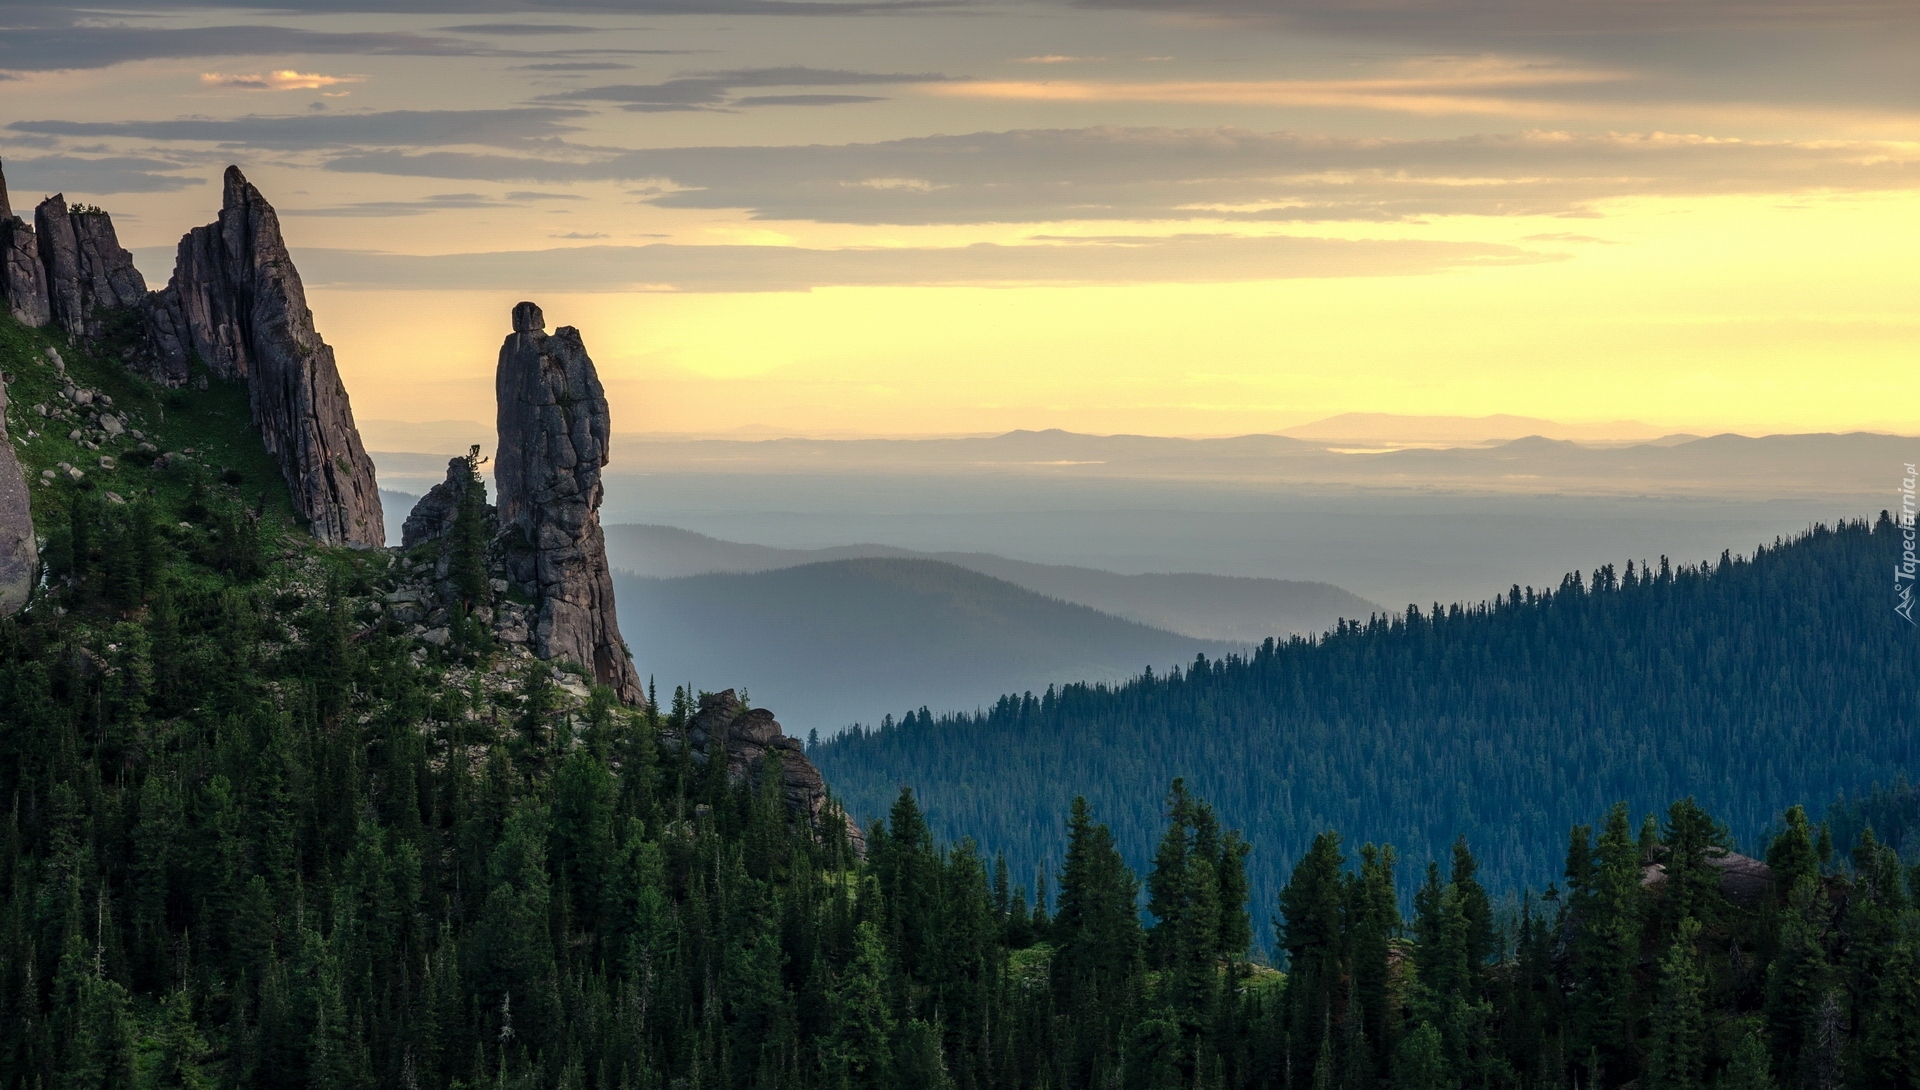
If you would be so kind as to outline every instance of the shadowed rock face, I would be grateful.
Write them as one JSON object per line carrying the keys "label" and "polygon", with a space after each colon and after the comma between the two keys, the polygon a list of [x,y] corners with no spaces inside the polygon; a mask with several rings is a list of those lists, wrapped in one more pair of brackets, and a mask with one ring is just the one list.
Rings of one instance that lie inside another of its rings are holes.
{"label": "shadowed rock face", "polygon": [[4,299],[12,316],[23,324],[36,328],[46,325],[51,318],[45,280],[34,230],[14,214],[10,204],[3,171],[0,171],[0,299]]}
{"label": "shadowed rock face", "polygon": [[37,556],[31,513],[29,488],[21,465],[12,447],[5,421],[7,398],[4,382],[0,380],[0,616],[12,615],[25,605],[32,587]]}
{"label": "shadowed rock face", "polygon": [[373,465],[363,446],[332,351],[315,330],[301,280],[285,246],[274,209],[235,166],[226,171],[222,209],[216,222],[189,232],[179,244],[173,277],[148,307],[146,367],[155,379],[175,386],[187,380],[189,362],[196,354],[217,376],[246,382],[254,421],[268,450],[278,459],[298,512],[310,521],[315,536],[330,544],[380,547],[386,540]]}
{"label": "shadowed rock face", "polygon": [[120,246],[109,215],[100,211],[70,211],[62,195],[56,195],[41,203],[35,211],[35,235],[47,290],[51,320],[73,337],[98,338],[108,333],[111,309],[143,307],[148,296],[145,281],[133,263],[131,254]]}
{"label": "shadowed rock face", "polygon": [[612,583],[598,513],[602,497],[601,470],[608,460],[609,409],[594,366],[576,329],[564,326],[548,336],[539,307],[523,301],[513,312],[514,330],[501,349],[496,377],[498,444],[495,465],[499,516],[510,579],[539,604],[533,645],[539,658],[568,658],[590,668],[598,681],[612,687],[629,703],[639,703],[643,693],[616,624]]}

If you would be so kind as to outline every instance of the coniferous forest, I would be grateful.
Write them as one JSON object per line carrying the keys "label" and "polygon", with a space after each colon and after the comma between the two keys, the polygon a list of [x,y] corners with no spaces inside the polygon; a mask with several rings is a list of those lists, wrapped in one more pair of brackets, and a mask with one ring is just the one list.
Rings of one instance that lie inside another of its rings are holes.
{"label": "coniferous forest", "polygon": [[1624,799],[1638,816],[1690,795],[1722,819],[1749,853],[1763,844],[1786,806],[1860,795],[1920,768],[1920,634],[1892,611],[1901,529],[1883,512],[1875,524],[1853,521],[1712,563],[1677,566],[1664,557],[1567,575],[1554,589],[1514,588],[1493,600],[1348,622],[1318,641],[1297,639],[1118,686],[1084,685],[1005,698],[980,713],[936,716],[924,708],[872,730],[852,730],[809,751],[854,814],[881,814],[901,785],[913,786],[939,836],[970,836],[1006,855],[1023,881],[1060,860],[1065,845],[1053,816],[1078,792],[1106,817],[1126,858],[1144,867],[1160,834],[1159,792],[1180,776],[1260,848],[1247,862],[1256,898],[1270,899],[1317,833],[1334,827],[1357,839],[1397,844],[1414,865],[1446,860],[1456,835],[1470,838],[1490,889],[1536,888],[1559,875],[1566,828]]}
{"label": "coniferous forest", "polygon": [[[117,471],[124,496],[70,475],[35,492],[48,575],[34,606],[0,626],[0,1087],[25,1089],[158,1087],[953,1088],[1672,1088],[1920,1086],[1920,879],[1869,828],[1911,801],[1887,792],[1844,809],[1846,843],[1797,808],[1762,814],[1743,796],[1734,819],[1774,825],[1760,860],[1733,855],[1729,826],[1689,797],[1644,820],[1612,799],[1684,782],[1669,751],[1713,759],[1707,733],[1740,722],[1756,767],[1832,763],[1842,773],[1892,768],[1890,698],[1912,671],[1872,676],[1883,642],[1852,610],[1851,572],[1885,545],[1880,530],[1844,526],[1711,572],[1667,572],[1429,619],[1412,616],[1114,691],[1070,690],[1034,715],[1216,690],[1215,726],[1233,714],[1230,686],[1251,678],[1297,696],[1312,669],[1369,696],[1372,722],[1411,724],[1415,708],[1510,706],[1532,728],[1591,699],[1577,725],[1667,706],[1675,735],[1638,755],[1655,787],[1627,783],[1635,756],[1602,735],[1580,825],[1511,810],[1515,780],[1427,866],[1405,864],[1383,835],[1343,841],[1334,818],[1389,812],[1322,809],[1275,833],[1215,808],[1200,776],[1087,793],[1037,817],[1064,845],[1044,884],[967,838],[935,834],[913,792],[898,792],[858,846],[840,823],[797,817],[782,797],[779,761],[740,777],[689,745],[698,695],[681,691],[634,708],[538,666],[499,686],[484,630],[427,647],[378,608],[383,571],[419,560],[317,546],[291,523],[272,469],[201,445]],[[209,434],[244,410],[226,390],[152,392],[121,376],[115,402]],[[1554,872],[1532,888],[1491,878],[1475,854],[1539,837],[1556,841]],[[1811,611],[1846,653],[1786,657],[1757,633]],[[1425,749],[1412,758],[1460,774],[1459,799],[1499,786],[1467,775],[1469,754]],[[1110,820],[1149,814],[1152,842],[1131,866]],[[1400,827],[1423,854],[1450,811],[1412,808]],[[1515,686],[1495,654],[1527,661],[1540,689]],[[1480,729],[1464,717],[1431,721],[1425,742]],[[1280,857],[1292,859],[1270,892],[1254,879]],[[1624,675],[1611,689],[1582,690],[1605,666]],[[471,560],[455,533],[452,578]]]}

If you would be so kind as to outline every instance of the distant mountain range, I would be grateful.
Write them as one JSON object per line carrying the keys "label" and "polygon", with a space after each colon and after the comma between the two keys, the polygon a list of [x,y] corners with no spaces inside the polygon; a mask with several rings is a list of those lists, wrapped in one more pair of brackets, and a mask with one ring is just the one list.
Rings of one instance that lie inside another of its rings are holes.
{"label": "distant mountain range", "polygon": [[926,705],[943,709],[984,707],[1004,692],[1044,691],[1050,683],[1120,681],[1150,666],[1160,671],[1190,661],[1199,653],[1215,656],[1244,649],[1239,645],[1182,636],[1043,595],[954,564],[925,558],[846,558],[758,572],[651,578],[616,571],[615,588],[623,632],[642,674],[655,678],[665,692],[681,682],[709,691],[747,686],[756,705],[774,709],[789,732],[803,737],[810,728],[828,734],[855,721],[873,722]]}
{"label": "distant mountain range", "polygon": [[1331,629],[1339,618],[1363,618],[1384,608],[1328,583],[1185,573],[1121,574],[1084,567],[1031,563],[979,552],[923,552],[876,544],[859,544],[813,549],[787,549],[726,541],[678,528],[654,525],[618,525],[605,528],[611,566],[642,576],[668,578],[719,573],[751,573],[852,558],[895,558],[939,561],[998,579],[1041,595],[1092,608],[1125,619],[1199,639],[1254,643],[1272,635],[1315,634]]}
{"label": "distant mountain range", "polygon": [[1588,424],[1565,424],[1546,419],[1502,414],[1474,417],[1413,415],[1351,412],[1280,430],[1278,434],[1306,440],[1386,446],[1441,446],[1480,445],[1536,436],[1558,439],[1608,443],[1657,441],[1671,434],[1649,424],[1628,420]]}
{"label": "distant mountain range", "polygon": [[1887,471],[1914,457],[1914,438],[1870,433],[1699,437],[1679,435],[1622,445],[1528,435],[1498,443],[1353,451],[1346,443],[1370,439],[1307,439],[1267,434],[1211,439],[1117,435],[1101,436],[1052,430],[1015,432],[981,438],[830,440],[671,440],[617,435],[609,483],[630,476],[715,475],[1027,478],[1072,481],[1121,479],[1220,483],[1260,489],[1312,487],[1453,489],[1513,493],[1572,492],[1597,495],[1786,496],[1886,493]]}

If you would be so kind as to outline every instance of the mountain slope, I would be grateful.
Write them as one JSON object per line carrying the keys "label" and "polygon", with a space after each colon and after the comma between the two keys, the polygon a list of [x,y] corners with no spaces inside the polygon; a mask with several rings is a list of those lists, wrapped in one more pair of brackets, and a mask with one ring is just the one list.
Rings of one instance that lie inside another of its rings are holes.
{"label": "mountain slope", "polygon": [[925,559],[865,558],[825,562],[750,574],[715,574],[663,580],[616,574],[620,622],[640,671],[667,686],[687,682],[709,691],[746,684],[757,702],[778,709],[791,730],[830,730],[923,705],[968,708],[984,705],[1006,690],[1041,692],[1051,683],[1123,679],[1151,664],[1156,668],[1227,650],[1227,645],[1180,636],[1046,597],[954,565]]}
{"label": "mountain slope", "polygon": [[613,565],[644,576],[671,577],[726,572],[758,572],[825,561],[877,557],[931,559],[962,567],[1033,591],[1143,624],[1202,639],[1253,642],[1269,637],[1328,631],[1340,618],[1361,618],[1382,610],[1378,605],[1328,583],[1187,573],[1123,574],[1078,566],[1032,563],[980,552],[923,552],[878,544],[857,544],[814,549],[789,549],[726,541],[678,528],[655,525],[619,525],[606,527],[608,555]]}
{"label": "mountain slope", "polygon": [[[1254,656],[1112,687],[1073,687],[1047,703],[1008,699],[984,715],[921,716],[891,731],[841,737],[819,748],[817,761],[856,815],[879,814],[901,784],[914,786],[943,835],[971,834],[1028,868],[1059,855],[1060,837],[1050,816],[1078,792],[1110,819],[1123,850],[1138,864],[1149,857],[1161,816],[1156,796],[1175,775],[1218,806],[1223,825],[1246,829],[1249,841],[1296,850],[1320,830],[1337,825],[1356,841],[1396,842],[1416,863],[1443,854],[1456,833],[1467,834],[1495,886],[1541,885],[1559,872],[1566,825],[1623,798],[1640,810],[1694,794],[1746,843],[1794,799],[1830,797],[1920,767],[1920,634],[1894,614],[1888,572],[1898,554],[1899,528],[1884,518],[1876,531],[1861,523],[1816,532],[1748,559],[1628,580],[1608,570],[1495,604],[1345,627],[1327,641],[1264,647]],[[1272,894],[1291,860],[1271,853],[1250,860],[1257,899]]]}

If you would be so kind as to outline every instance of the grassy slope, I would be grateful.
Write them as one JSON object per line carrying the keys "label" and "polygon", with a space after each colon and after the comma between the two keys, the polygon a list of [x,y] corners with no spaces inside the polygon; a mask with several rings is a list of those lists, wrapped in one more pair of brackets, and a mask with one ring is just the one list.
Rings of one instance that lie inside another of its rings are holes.
{"label": "grassy slope", "polygon": [[[126,499],[150,495],[164,512],[181,510],[192,482],[191,472],[154,472],[151,456],[142,457],[131,430],[140,430],[159,452],[183,452],[260,511],[264,540],[298,527],[284,478],[252,424],[245,386],[209,378],[207,389],[167,389],[130,373],[104,350],[97,352],[70,342],[54,328],[34,330],[0,313],[0,371],[7,375],[7,425],[31,484],[36,528],[42,536],[65,520],[69,503],[80,491],[112,492]],[[116,414],[126,417],[130,432],[92,452],[67,437],[75,423],[44,418],[35,411],[36,404],[66,405],[54,366],[44,353],[47,347],[57,348],[75,384],[109,394]],[[63,461],[82,469],[87,475],[78,486],[61,479],[48,483],[40,475]],[[116,469],[101,469],[98,458],[104,454],[116,458]]]}
{"label": "grassy slope", "polygon": [[[315,541],[295,514],[284,477],[252,423],[245,386],[209,377],[205,391],[196,382],[170,390],[128,372],[106,348],[72,343],[56,329],[28,329],[0,311],[0,374],[7,376],[7,428],[29,482],[35,529],[44,550],[50,536],[68,523],[71,506],[85,495],[97,502],[111,492],[132,504],[150,500],[166,542],[164,566],[177,588],[216,592],[231,581],[207,565],[220,531],[219,520],[193,505],[196,479],[204,488],[202,499],[218,508],[255,511],[267,566],[259,582],[272,600],[307,601],[330,582],[362,591],[386,569],[387,554],[325,548]],[[56,347],[74,384],[108,394],[113,412],[127,419],[128,433],[92,452],[67,437],[76,423],[41,417],[35,405],[66,405],[55,369],[44,351]],[[79,610],[65,627],[85,629],[119,620],[119,612],[93,594],[64,597],[62,608]],[[77,484],[58,471],[61,461],[85,470]],[[158,450],[143,454],[136,429]],[[173,454],[162,470],[153,465],[158,454]],[[99,466],[102,454],[116,459],[113,470]],[[52,481],[41,477],[45,469],[57,470]]]}

